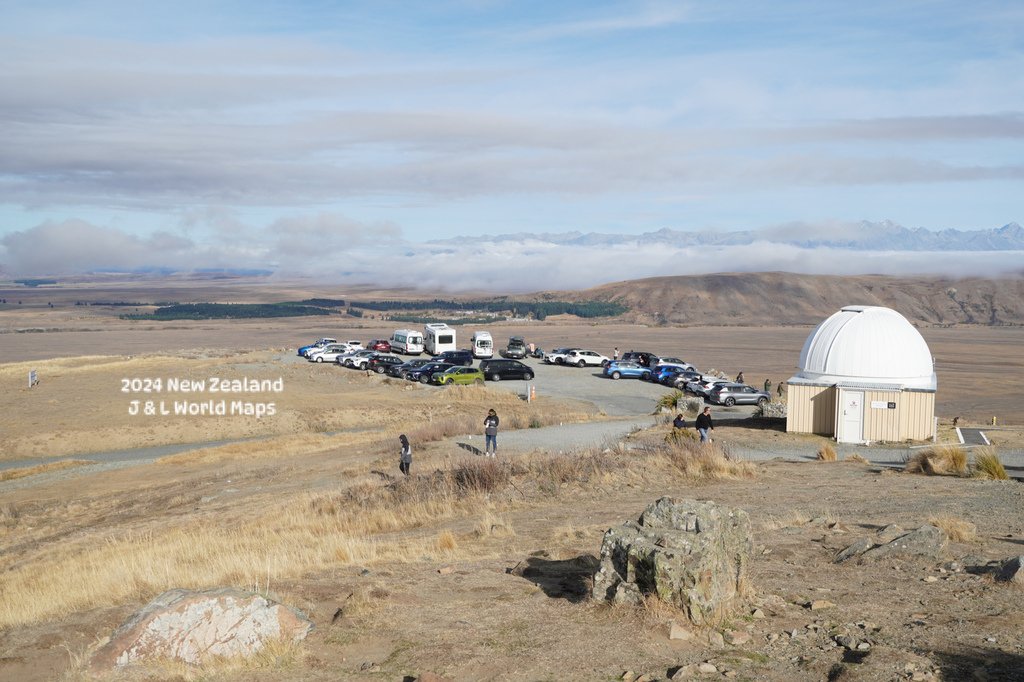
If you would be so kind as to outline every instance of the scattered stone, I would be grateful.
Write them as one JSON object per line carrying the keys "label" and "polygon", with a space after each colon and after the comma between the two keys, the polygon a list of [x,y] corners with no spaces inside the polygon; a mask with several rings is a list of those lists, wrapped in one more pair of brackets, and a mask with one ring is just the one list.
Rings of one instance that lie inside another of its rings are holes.
{"label": "scattered stone", "polygon": [[229,588],[201,591],[175,589],[162,593],[117,629],[108,643],[98,650],[90,662],[95,671],[158,659],[171,659],[195,665],[201,663],[204,657],[248,657],[261,650],[268,642],[280,640],[302,641],[313,627],[313,623],[297,610],[269,600],[257,594]]}
{"label": "scattered stone", "polygon": [[653,682],[658,678],[653,674],[649,673],[645,673],[636,678],[635,682]]}
{"label": "scattered stone", "polygon": [[763,610],[759,608],[755,608],[751,614],[752,618],[757,619],[765,619],[766,616]]}
{"label": "scattered stone", "polygon": [[749,642],[752,636],[746,631],[728,631],[725,635],[725,641],[734,646],[740,646]]}
{"label": "scattered stone", "polygon": [[689,664],[679,668],[670,678],[670,680],[675,681],[693,678],[699,674],[698,667],[696,664]]}
{"label": "scattered stone", "polygon": [[871,540],[867,538],[863,538],[853,543],[837,554],[833,560],[833,563],[842,563],[850,559],[863,554],[874,547],[875,543]]}
{"label": "scattered stone", "polygon": [[694,637],[693,631],[673,621],[670,623],[669,640],[691,641]]}
{"label": "scattered stone", "polygon": [[814,600],[807,605],[810,610],[815,611],[833,608],[837,605],[827,600]]}
{"label": "scattered stone", "polygon": [[856,649],[860,651],[864,651],[868,650],[872,647],[871,646],[869,642],[864,641],[857,644]]}
{"label": "scattered stone", "polygon": [[854,638],[847,634],[839,634],[833,638],[836,643],[841,646],[847,649],[854,649],[858,643]]}
{"label": "scattered stone", "polygon": [[699,672],[703,674],[714,674],[718,672],[717,667],[713,664],[709,662],[701,662],[697,667]]}
{"label": "scattered stone", "polygon": [[1024,554],[1007,560],[1002,565],[996,577],[998,581],[1005,582],[1012,582],[1019,585],[1024,585]]}
{"label": "scattered stone", "polygon": [[938,581],[938,577],[929,575],[923,578],[923,582],[929,583],[933,583]]}
{"label": "scattered stone", "polygon": [[876,544],[882,545],[890,542],[907,533],[903,528],[895,524],[889,524],[876,532],[875,540]]}
{"label": "scattered stone", "polygon": [[742,596],[741,587],[747,582],[747,567],[753,548],[750,520],[745,511],[694,500],[674,500],[665,496],[649,506],[637,522],[631,521],[607,531],[602,542],[600,569],[595,573],[592,593],[595,599],[638,605],[648,593],[683,610],[692,622],[699,625],[712,624],[731,611]]}
{"label": "scattered stone", "polygon": [[714,648],[723,648],[725,645],[725,641],[722,633],[714,630],[713,630],[708,633],[708,637],[709,645]]}
{"label": "scattered stone", "polygon": [[455,569],[451,565],[445,566],[438,569],[437,568],[437,572],[441,575],[449,575],[453,573]]}
{"label": "scattered stone", "polygon": [[728,670],[723,673],[723,675],[727,678],[732,679],[738,677],[738,672],[734,670]]}
{"label": "scattered stone", "polygon": [[635,682],[637,675],[634,671],[628,670],[622,674],[621,679],[624,682]]}
{"label": "scattered stone", "polygon": [[938,558],[946,546],[947,542],[946,534],[940,529],[931,525],[924,525],[887,543],[865,552],[862,556],[863,560],[875,561],[898,557],[920,556]]}

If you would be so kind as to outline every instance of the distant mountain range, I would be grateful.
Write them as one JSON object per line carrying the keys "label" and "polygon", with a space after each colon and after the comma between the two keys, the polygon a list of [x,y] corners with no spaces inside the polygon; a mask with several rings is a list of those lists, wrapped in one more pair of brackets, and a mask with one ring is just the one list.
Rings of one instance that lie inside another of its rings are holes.
{"label": "distant mountain range", "polygon": [[491,236],[460,237],[432,242],[436,244],[464,244],[468,241],[511,242],[542,242],[560,245],[596,246],[630,243],[664,244],[679,248],[703,246],[735,246],[766,242],[811,249],[823,247],[869,251],[1005,251],[1024,250],[1024,228],[1014,222],[995,229],[967,230],[950,229],[935,231],[920,227],[908,228],[890,221],[873,222],[863,221],[855,223],[813,224],[793,223],[753,230],[723,232],[674,230],[667,228],[642,234],[586,233],[575,231],[559,233],[536,233],[524,232]]}

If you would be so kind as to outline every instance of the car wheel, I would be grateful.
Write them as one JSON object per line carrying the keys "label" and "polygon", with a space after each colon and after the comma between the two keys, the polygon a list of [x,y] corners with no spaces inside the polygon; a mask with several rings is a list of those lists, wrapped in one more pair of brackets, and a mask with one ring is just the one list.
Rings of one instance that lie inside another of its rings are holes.
{"label": "car wheel", "polygon": [[322,363],[323,362],[323,358],[322,357],[318,357],[314,360],[318,363]]}
{"label": "car wheel", "polygon": [[473,381],[474,385],[480,386],[484,384],[484,379],[478,378]]}
{"label": "car wheel", "polygon": [[584,360],[580,359],[577,364],[578,367],[581,368],[585,367],[586,364]]}
{"label": "car wheel", "polygon": [[613,380],[617,380],[621,378],[621,373],[617,371],[613,371],[610,376]]}
{"label": "car wheel", "polygon": [[524,380],[528,381],[532,381],[534,377],[533,373],[528,372],[524,374]]}
{"label": "car wheel", "polygon": [[493,381],[499,381],[502,379],[501,378],[500,374],[495,374],[490,375],[490,379]]}
{"label": "car wheel", "polygon": [[650,381],[651,379],[651,374],[648,372],[644,372],[646,373],[641,374],[641,379],[646,381]]}
{"label": "car wheel", "polygon": [[375,368],[375,372],[379,374],[384,374],[386,368],[383,366],[379,366]]}
{"label": "car wheel", "polygon": [[724,402],[724,405],[729,407],[734,406],[736,401],[733,397],[727,397]]}
{"label": "car wheel", "polygon": [[758,399],[757,404],[760,407],[764,406],[764,405],[770,401],[766,397],[762,397]]}
{"label": "car wheel", "polygon": [[429,382],[429,378],[424,375],[419,376],[419,381],[424,384],[430,383]]}

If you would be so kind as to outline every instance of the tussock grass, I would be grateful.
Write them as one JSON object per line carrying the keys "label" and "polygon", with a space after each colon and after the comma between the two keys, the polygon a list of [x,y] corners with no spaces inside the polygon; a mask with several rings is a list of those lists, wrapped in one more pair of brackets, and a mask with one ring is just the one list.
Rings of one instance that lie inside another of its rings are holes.
{"label": "tussock grass", "polygon": [[[81,610],[147,600],[169,588],[267,585],[341,565],[450,559],[471,552],[476,539],[514,535],[512,528],[494,515],[541,497],[596,490],[609,486],[675,478],[694,481],[753,477],[756,468],[750,463],[732,461],[718,445],[693,443],[677,446],[664,445],[633,450],[593,449],[556,457],[539,453],[512,461],[471,459],[425,474],[356,483],[347,488],[298,496],[251,509],[247,516],[185,517],[158,528],[143,526],[143,530],[87,532],[9,565],[0,577],[4,599],[0,601],[0,629],[55,618]],[[442,527],[453,519],[480,518],[475,531],[457,539]],[[15,512],[6,514],[12,524],[20,525]]]}
{"label": "tussock grass", "polygon": [[29,467],[9,469],[0,471],[0,481],[7,481],[48,472],[89,465],[96,463],[89,460],[62,460],[55,462],[47,463]]}
{"label": "tussock grass", "polygon": [[838,460],[838,457],[835,448],[829,443],[822,445],[817,452],[817,457],[819,461],[834,462]]}
{"label": "tussock grass", "polygon": [[950,475],[963,476],[968,473],[968,464],[966,451],[962,447],[954,445],[939,445],[918,451],[907,460],[904,470],[910,473],[923,473],[929,475]]}
{"label": "tussock grass", "polygon": [[863,464],[869,464],[870,462],[866,458],[859,454],[855,453],[846,456],[844,461],[851,462],[855,462]]}
{"label": "tussock grass", "polygon": [[683,401],[685,397],[683,391],[676,390],[660,397],[656,404],[656,414],[666,409],[675,410],[681,401]]}
{"label": "tussock grass", "polygon": [[968,521],[947,515],[938,515],[929,517],[928,522],[932,525],[940,529],[944,532],[948,539],[954,542],[974,542],[977,538],[977,530],[975,524]]}
{"label": "tussock grass", "polygon": [[988,447],[984,447],[975,451],[973,465],[971,471],[971,476],[975,478],[990,480],[1009,480],[1009,477],[1005,469],[994,448]]}

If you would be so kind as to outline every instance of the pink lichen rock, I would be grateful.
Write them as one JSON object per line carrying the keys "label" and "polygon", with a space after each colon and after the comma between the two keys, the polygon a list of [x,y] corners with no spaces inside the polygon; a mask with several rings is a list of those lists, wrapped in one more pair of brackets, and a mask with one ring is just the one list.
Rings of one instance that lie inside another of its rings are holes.
{"label": "pink lichen rock", "polygon": [[271,641],[302,641],[314,626],[301,612],[253,593],[230,588],[222,588],[198,592],[181,589],[170,590],[160,595],[116,630],[109,641],[92,658],[92,668],[98,670],[127,666],[156,659],[172,659],[198,665],[206,657],[245,657],[253,655]]}

